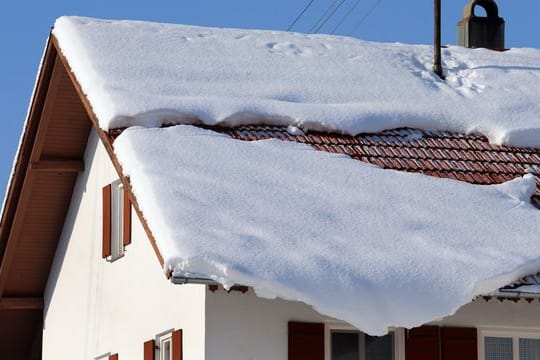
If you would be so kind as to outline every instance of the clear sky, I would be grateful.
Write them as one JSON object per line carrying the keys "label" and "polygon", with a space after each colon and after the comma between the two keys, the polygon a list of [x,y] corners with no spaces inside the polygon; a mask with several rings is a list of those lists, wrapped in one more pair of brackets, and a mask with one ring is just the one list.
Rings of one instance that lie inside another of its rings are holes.
{"label": "clear sky", "polygon": [[[33,87],[44,45],[55,19],[62,15],[75,15],[115,19],[133,19],[207,26],[286,30],[310,0],[160,0],[155,1],[125,0],[108,0],[78,1],[70,0],[22,1],[2,1],[0,8],[1,17],[0,28],[3,38],[2,53],[0,57],[1,80],[0,113],[0,200],[3,198]],[[366,40],[411,43],[431,43],[433,35],[433,1],[373,0],[360,0],[352,13],[335,33],[346,36],[355,28],[354,36]],[[506,47],[531,47],[540,48],[540,0],[498,0],[500,14],[507,21],[506,36]],[[443,10],[443,44],[455,44],[456,34],[456,24],[467,0],[442,0]],[[340,4],[342,0],[315,0],[292,30],[303,32],[309,32],[332,3]],[[355,4],[358,0],[343,0],[343,4],[321,29],[321,33],[331,33]]]}

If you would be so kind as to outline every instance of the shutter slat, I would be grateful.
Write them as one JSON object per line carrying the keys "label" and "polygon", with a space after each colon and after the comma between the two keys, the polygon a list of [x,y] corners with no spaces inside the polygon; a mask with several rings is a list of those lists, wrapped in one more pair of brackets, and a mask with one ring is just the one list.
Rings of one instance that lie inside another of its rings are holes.
{"label": "shutter slat", "polygon": [[325,351],[324,342],[324,324],[320,323],[289,322],[288,327],[288,360],[324,360]]}
{"label": "shutter slat", "polygon": [[441,330],[441,346],[442,360],[478,360],[477,334],[477,328],[446,327],[442,327]]}
{"label": "shutter slat", "polygon": [[183,334],[181,329],[179,330],[173,331],[172,336],[172,359],[175,360],[182,360],[183,358],[183,340],[182,338]]}
{"label": "shutter slat", "polygon": [[102,249],[102,258],[106,258],[111,255],[111,183],[103,188],[102,194],[103,216],[103,226]]}
{"label": "shutter slat", "polygon": [[146,360],[154,360],[155,356],[155,340],[151,339],[153,340],[146,341],[144,344],[144,353],[143,351],[144,356],[143,359]]}
{"label": "shutter slat", "polygon": [[406,360],[440,360],[440,353],[439,330],[439,326],[422,326],[420,327],[411,329],[407,331],[405,344]]}
{"label": "shutter slat", "polygon": [[131,203],[129,199],[129,193],[128,189],[124,186],[123,207],[123,245],[125,246],[131,244]]}

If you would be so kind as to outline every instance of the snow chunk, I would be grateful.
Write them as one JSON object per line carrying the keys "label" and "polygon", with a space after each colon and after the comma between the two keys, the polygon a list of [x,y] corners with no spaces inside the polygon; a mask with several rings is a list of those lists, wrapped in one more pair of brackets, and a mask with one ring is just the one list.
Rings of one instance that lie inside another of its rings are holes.
{"label": "snow chunk", "polygon": [[401,127],[448,130],[464,133],[479,132],[488,136],[493,143],[540,147],[540,51],[533,49],[515,49],[505,52],[450,47],[442,51],[448,80],[442,82],[432,71],[432,46],[373,43],[345,37],[236,29],[221,29],[132,21],[113,21],[74,17],[61,17],[56,21],[53,34],[90,103],[103,129],[140,125],[152,128],[165,123],[196,123],[234,125],[256,123],[299,126],[303,129],[330,130],[352,134]]}
{"label": "snow chunk", "polygon": [[540,232],[540,211],[525,201],[535,180],[530,175],[502,185],[482,186],[377,168],[345,156],[316,151],[306,145],[276,140],[245,142],[204,129],[182,125],[163,129],[129,128],[115,140],[115,151],[125,172],[131,179],[133,190],[168,267],[176,274],[204,274],[228,286],[236,283],[253,286],[258,295],[303,301],[322,313],[346,321],[371,334],[384,334],[390,326],[412,327],[450,314],[479,294],[488,293],[540,268],[540,249],[537,245]]}

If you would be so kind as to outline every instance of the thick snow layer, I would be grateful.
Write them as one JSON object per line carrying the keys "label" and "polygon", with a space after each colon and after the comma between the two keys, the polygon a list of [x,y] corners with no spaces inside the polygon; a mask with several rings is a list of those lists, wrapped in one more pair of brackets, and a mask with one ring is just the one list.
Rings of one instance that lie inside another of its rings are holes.
{"label": "thick snow layer", "polygon": [[371,334],[384,334],[389,326],[414,326],[450,314],[478,294],[485,294],[538,270],[540,263],[540,213],[529,201],[535,185],[532,174],[498,186],[482,186],[377,168],[344,156],[314,151],[310,146],[276,140],[249,142],[234,140],[225,135],[187,125],[159,129],[133,127],[125,130],[114,143],[115,151],[126,174],[130,177],[134,193],[168,267],[177,275],[206,275],[228,286],[236,283],[253,286],[259,296],[299,300],[311,305],[321,313],[344,320]]}
{"label": "thick snow layer", "polygon": [[504,53],[480,49],[474,50],[451,46],[443,51],[444,66],[447,72],[447,81],[441,81],[432,71],[432,46],[373,43],[345,37],[266,31],[223,29],[129,21],[109,21],[64,16],[57,20],[53,32],[76,77],[86,94],[103,129],[140,125],[151,127],[165,123],[239,124],[260,122],[336,131],[353,134],[399,127],[407,127],[485,133],[492,142],[523,146],[540,146],[540,51],[535,49],[514,49]]}

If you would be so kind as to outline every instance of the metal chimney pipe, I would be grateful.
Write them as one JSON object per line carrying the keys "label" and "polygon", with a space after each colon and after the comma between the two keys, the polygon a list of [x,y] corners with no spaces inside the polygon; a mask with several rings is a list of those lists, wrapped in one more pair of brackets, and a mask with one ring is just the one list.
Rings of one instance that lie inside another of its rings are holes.
{"label": "metal chimney pipe", "polygon": [[433,70],[440,78],[444,80],[442,65],[441,54],[441,0],[434,0],[434,61]]}

